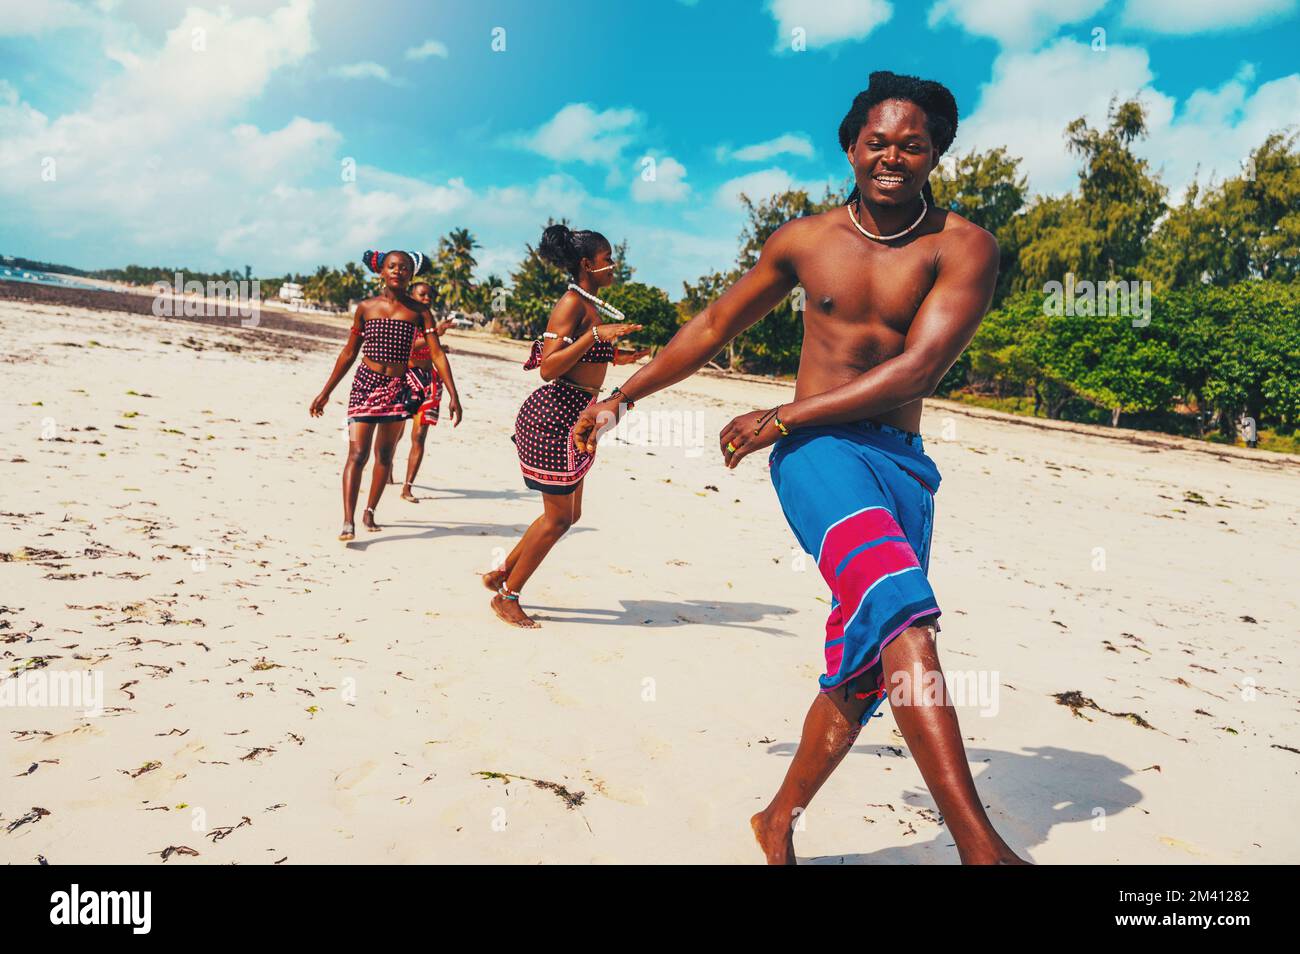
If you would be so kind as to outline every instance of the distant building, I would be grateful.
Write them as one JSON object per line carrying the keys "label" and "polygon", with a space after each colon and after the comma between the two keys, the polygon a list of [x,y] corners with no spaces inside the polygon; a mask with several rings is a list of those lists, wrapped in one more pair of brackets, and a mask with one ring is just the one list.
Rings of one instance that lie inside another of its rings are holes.
{"label": "distant building", "polygon": [[283,300],[290,301],[301,301],[304,297],[302,286],[298,283],[286,282],[281,285],[278,293],[278,297]]}

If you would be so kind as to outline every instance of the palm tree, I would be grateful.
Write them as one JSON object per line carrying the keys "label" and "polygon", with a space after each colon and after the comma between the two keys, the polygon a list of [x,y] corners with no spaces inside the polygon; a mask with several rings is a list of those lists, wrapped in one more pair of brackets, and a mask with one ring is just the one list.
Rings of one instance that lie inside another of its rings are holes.
{"label": "palm tree", "polygon": [[346,308],[353,300],[363,297],[367,290],[367,276],[355,262],[349,261],[345,266],[339,277],[338,297],[336,303]]}
{"label": "palm tree", "polygon": [[464,310],[470,302],[473,289],[473,269],[478,265],[472,253],[474,249],[481,247],[467,228],[455,228],[440,240],[437,254],[438,292],[441,300],[449,309]]}

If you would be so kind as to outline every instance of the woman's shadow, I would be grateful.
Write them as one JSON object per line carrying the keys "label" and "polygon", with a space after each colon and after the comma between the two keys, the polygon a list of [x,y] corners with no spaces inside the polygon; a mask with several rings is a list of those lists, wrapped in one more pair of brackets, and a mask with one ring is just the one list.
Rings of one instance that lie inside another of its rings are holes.
{"label": "woman's shadow", "polygon": [[[995,823],[1005,841],[1023,858],[1029,860],[1032,848],[1045,843],[1053,825],[1086,823],[1099,833],[1104,833],[1107,818],[1139,803],[1143,794],[1127,781],[1135,771],[1107,756],[1050,746],[1027,748],[1020,753],[985,749],[967,749],[969,761],[985,763],[974,779],[983,803],[996,815]],[[958,852],[945,826],[927,841],[862,853],[801,857],[800,864],[937,864],[958,862]],[[923,790],[904,793],[902,806],[871,805],[869,817],[877,823],[895,824],[901,833],[913,828],[912,821],[931,822],[939,816],[927,791]],[[858,745],[850,753],[898,759],[905,750],[887,745]],[[796,744],[782,742],[768,748],[770,754],[792,755]],[[840,771],[863,767],[850,764]]]}

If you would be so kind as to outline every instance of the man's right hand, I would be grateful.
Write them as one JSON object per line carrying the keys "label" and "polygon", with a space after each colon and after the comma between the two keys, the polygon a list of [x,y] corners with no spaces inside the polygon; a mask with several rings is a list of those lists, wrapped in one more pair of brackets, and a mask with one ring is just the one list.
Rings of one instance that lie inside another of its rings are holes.
{"label": "man's right hand", "polygon": [[617,423],[619,399],[616,397],[590,405],[582,412],[574,426],[573,439],[575,446],[580,452],[591,454],[595,452],[598,438],[603,432]]}

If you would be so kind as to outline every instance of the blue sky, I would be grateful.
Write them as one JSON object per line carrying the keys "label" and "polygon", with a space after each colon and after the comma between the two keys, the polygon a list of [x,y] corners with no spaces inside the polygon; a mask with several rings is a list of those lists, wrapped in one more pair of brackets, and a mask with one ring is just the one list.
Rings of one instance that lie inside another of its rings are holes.
{"label": "blue sky", "polygon": [[1111,97],[1139,95],[1150,109],[1152,132],[1140,149],[1160,170],[1175,199],[1190,180],[1230,174],[1271,129],[1300,126],[1300,17],[1297,0],[773,0],[621,0],[617,3],[466,2],[259,0],[175,3],[132,0],[0,2],[0,251],[85,267],[138,263],[210,268],[251,266],[266,275],[355,259],[366,247],[431,247],[450,227],[467,226],[482,242],[480,272],[507,273],[550,214],[627,241],[637,276],[679,295],[681,281],[732,263],[743,219],[736,195],[759,197],[794,184],[819,192],[843,180],[848,169],[835,141],[838,122],[873,68],[916,73],[950,85],[963,113],[954,152],[1003,145],[1022,158],[1034,190],[1055,193],[1071,187],[1075,169],[1060,132],[1077,115],[1101,123]]}

